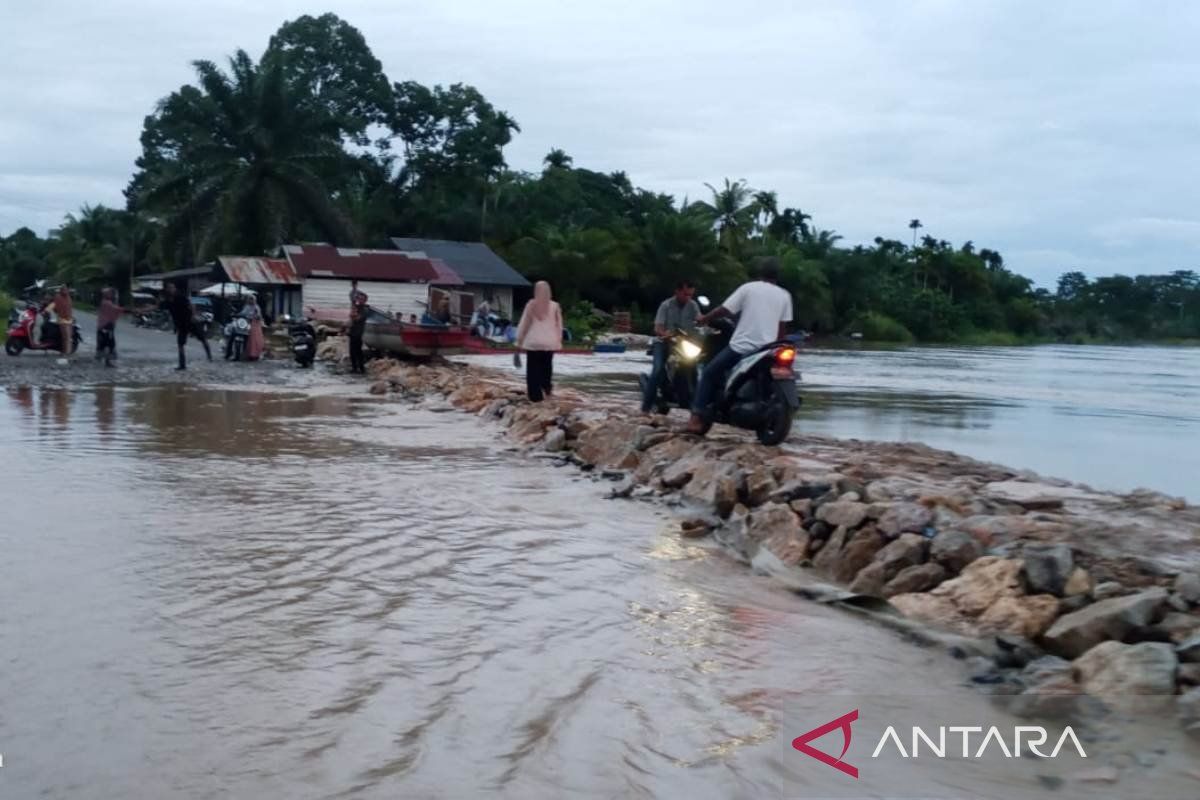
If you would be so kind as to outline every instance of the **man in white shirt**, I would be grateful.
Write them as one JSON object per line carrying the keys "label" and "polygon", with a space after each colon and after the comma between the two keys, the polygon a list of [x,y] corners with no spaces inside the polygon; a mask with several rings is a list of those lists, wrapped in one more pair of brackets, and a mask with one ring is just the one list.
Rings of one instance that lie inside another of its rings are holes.
{"label": "man in white shirt", "polygon": [[712,319],[740,315],[730,345],[703,366],[688,428],[688,432],[701,433],[705,427],[702,414],[712,403],[723,386],[725,377],[741,358],[783,338],[786,334],[786,324],[793,319],[792,295],[778,285],[779,275],[779,264],[776,258],[763,258],[758,265],[759,279],[743,284],[720,306],[696,319],[697,325],[703,325]]}

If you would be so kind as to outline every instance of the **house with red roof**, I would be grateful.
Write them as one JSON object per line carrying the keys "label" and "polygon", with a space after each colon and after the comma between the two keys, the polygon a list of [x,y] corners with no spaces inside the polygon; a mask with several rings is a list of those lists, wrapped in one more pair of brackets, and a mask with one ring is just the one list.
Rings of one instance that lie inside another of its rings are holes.
{"label": "house with red roof", "polygon": [[314,309],[319,318],[342,319],[348,312],[352,280],[358,280],[358,290],[367,294],[371,307],[408,319],[412,314],[420,318],[433,301],[435,308],[440,292],[453,295],[452,309],[456,316],[469,317],[473,310],[470,295],[454,291],[464,283],[456,272],[439,259],[415,257],[396,250],[377,250],[337,247],[325,244],[284,245],[283,254],[300,280],[303,309]]}

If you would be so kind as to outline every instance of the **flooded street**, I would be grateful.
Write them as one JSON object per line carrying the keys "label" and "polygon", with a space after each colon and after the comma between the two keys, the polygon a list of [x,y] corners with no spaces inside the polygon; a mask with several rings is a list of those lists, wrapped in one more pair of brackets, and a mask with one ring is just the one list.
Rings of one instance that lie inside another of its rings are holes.
{"label": "flooded street", "polygon": [[[1200,348],[1164,347],[1039,346],[1035,347],[916,347],[885,350],[805,348],[796,360],[804,403],[793,431],[874,441],[912,441],[982,459],[1116,491],[1148,488],[1200,502]],[[634,403],[635,373],[649,370],[649,358],[632,350],[625,354],[559,357],[555,367],[567,380],[594,390],[628,395]],[[501,359],[486,358],[478,362],[502,365]]]}
{"label": "flooded street", "polygon": [[[964,713],[995,716],[952,659],[847,614],[798,599],[707,546],[684,543],[655,504],[604,500],[604,486],[575,471],[503,451],[489,428],[467,416],[338,397],[169,388],[9,389],[0,399],[0,447],[11,467],[5,524],[0,539],[7,565],[0,596],[5,685],[0,697],[0,796],[7,798],[418,797],[560,797],[731,798],[776,797],[813,767],[787,745],[801,730],[779,724],[780,714],[797,697],[881,690],[898,696],[938,694]],[[1032,769],[1015,788],[1011,777],[971,788],[975,796],[1039,796]],[[888,776],[876,774],[855,787],[862,796],[886,796]],[[963,776],[950,772],[945,796],[962,796]]]}

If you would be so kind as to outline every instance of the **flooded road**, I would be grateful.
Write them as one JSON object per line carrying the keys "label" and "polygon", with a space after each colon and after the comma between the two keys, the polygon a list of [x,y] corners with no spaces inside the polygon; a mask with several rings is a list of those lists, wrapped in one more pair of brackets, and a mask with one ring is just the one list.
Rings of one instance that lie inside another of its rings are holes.
{"label": "flooded road", "polygon": [[[916,647],[892,632],[789,594],[706,546],[685,543],[653,504],[603,500],[604,487],[576,472],[500,450],[493,430],[467,416],[336,396],[291,396],[170,386],[138,389],[8,389],[0,398],[0,449],[9,467],[0,544],[6,562],[0,597],[4,684],[0,696],[0,798],[397,798],[737,798],[801,796],[814,763],[787,747],[800,730],[780,723],[780,713],[796,697],[887,690],[897,696],[938,694],[966,713],[995,716],[945,653]],[[946,796],[1042,797],[1032,771],[970,786],[954,771],[945,777]],[[855,785],[858,796],[886,796],[889,776],[876,774]]]}
{"label": "flooded road", "polygon": [[[1200,502],[1200,355],[1200,347],[1166,347],[1039,346],[1035,347],[918,347],[883,350],[806,348],[796,359],[804,402],[794,431],[866,440],[918,442],[981,459],[1116,491],[1148,488]],[[635,373],[649,370],[649,358],[633,351],[623,355],[569,356],[556,358],[556,372],[590,389],[625,394],[634,402]],[[486,362],[501,367],[503,360],[484,357]]]}

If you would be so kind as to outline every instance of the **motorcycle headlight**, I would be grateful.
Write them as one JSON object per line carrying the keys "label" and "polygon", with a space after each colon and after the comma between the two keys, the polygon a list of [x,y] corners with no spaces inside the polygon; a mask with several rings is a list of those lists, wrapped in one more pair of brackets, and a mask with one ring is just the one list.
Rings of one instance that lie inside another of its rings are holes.
{"label": "motorcycle headlight", "polygon": [[701,347],[693,342],[685,339],[680,342],[680,350],[684,358],[690,361],[698,358],[702,351]]}

